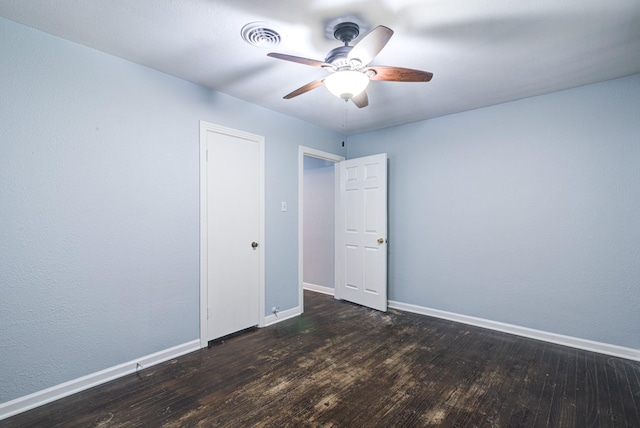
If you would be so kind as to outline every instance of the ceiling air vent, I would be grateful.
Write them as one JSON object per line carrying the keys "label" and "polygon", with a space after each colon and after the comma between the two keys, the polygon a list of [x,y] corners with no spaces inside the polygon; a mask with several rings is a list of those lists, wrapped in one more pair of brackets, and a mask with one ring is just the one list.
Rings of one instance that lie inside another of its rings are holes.
{"label": "ceiling air vent", "polygon": [[244,26],[241,31],[242,38],[248,43],[254,46],[262,48],[267,48],[278,45],[281,41],[281,37],[277,30],[272,26],[265,22],[252,22]]}

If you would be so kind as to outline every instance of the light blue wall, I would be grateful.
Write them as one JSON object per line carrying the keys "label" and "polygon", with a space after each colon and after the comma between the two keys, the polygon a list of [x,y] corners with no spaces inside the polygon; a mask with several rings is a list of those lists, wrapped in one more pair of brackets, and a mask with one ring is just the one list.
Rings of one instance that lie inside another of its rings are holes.
{"label": "light blue wall", "polygon": [[389,182],[389,296],[393,300],[631,348],[640,348],[640,75],[629,77],[473,111],[350,137],[347,143],[348,159],[385,151],[390,159]]}
{"label": "light blue wall", "polygon": [[[278,305],[283,310],[297,306],[297,165],[299,144],[344,156],[340,135],[87,48],[48,35],[0,18],[0,340],[0,403],[197,338],[199,304],[198,153],[199,119],[266,136],[266,309]],[[512,103],[351,137],[346,145],[349,158],[386,151],[390,158],[390,299],[640,349],[640,117],[640,75]],[[287,213],[280,212],[281,200],[289,204]]]}
{"label": "light blue wall", "polygon": [[[0,124],[0,403],[199,338],[199,121],[202,120],[266,136],[266,307],[279,306],[284,310],[298,305],[297,230],[297,160],[299,144],[343,155],[342,136],[111,56],[51,36],[0,18]],[[288,201],[289,210],[282,214],[279,201]]]}

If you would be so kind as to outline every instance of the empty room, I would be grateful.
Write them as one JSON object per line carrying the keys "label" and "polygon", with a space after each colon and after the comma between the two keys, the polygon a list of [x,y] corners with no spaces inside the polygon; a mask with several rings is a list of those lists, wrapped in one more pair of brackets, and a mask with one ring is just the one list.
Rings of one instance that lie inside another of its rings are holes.
{"label": "empty room", "polygon": [[445,1],[125,0],[0,0],[0,426],[328,426],[640,427],[640,4],[637,0]]}

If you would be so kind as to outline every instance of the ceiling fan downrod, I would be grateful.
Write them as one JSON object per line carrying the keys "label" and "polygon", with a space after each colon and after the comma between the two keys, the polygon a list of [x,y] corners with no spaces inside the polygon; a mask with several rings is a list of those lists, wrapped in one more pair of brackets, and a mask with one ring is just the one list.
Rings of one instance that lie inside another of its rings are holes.
{"label": "ceiling fan downrod", "polygon": [[359,25],[351,22],[338,23],[334,28],[334,37],[338,40],[345,44],[344,46],[340,46],[331,50],[327,55],[325,59],[325,62],[333,65],[336,70],[345,69],[350,69],[347,57],[352,48],[349,43],[357,38],[359,34]]}

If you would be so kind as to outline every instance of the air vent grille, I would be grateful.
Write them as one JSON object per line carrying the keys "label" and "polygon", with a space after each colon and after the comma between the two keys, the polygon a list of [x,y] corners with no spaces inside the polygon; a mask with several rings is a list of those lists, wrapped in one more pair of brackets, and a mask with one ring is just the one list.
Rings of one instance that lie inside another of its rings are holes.
{"label": "air vent grille", "polygon": [[277,30],[272,26],[265,22],[253,22],[243,26],[241,33],[243,40],[256,47],[265,48],[276,46],[281,42],[281,36]]}

